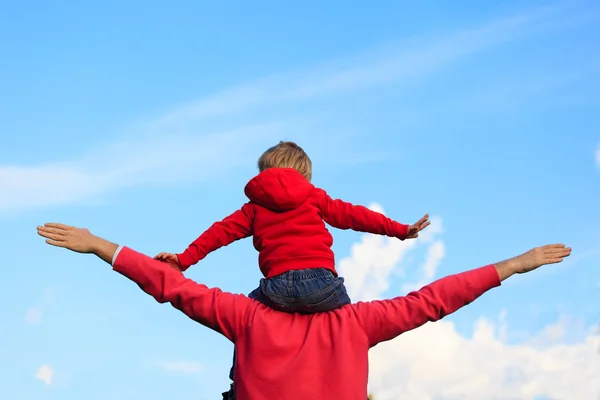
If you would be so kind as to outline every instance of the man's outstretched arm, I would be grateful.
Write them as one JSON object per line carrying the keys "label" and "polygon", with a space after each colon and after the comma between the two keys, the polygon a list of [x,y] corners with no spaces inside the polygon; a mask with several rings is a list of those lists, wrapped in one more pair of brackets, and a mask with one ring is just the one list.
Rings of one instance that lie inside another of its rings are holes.
{"label": "man's outstretched arm", "polygon": [[210,289],[187,278],[175,267],[163,262],[155,260],[126,247],[122,247],[91,234],[88,230],[61,224],[48,223],[43,226],[38,227],[38,233],[47,239],[46,242],[54,246],[61,247],[77,252],[94,254],[106,262],[113,265],[113,269],[132,280],[144,291],[155,298],[160,303],[168,302],[191,318],[235,341],[238,334],[243,327],[247,309],[252,301],[244,296],[225,293],[216,288]]}
{"label": "man's outstretched arm", "polygon": [[487,291],[499,285],[504,280],[515,274],[529,272],[543,265],[561,262],[566,257],[570,255],[571,249],[561,245],[548,245],[533,249],[521,255],[496,264],[449,276],[438,280],[406,296],[388,300],[358,303],[353,306],[357,316],[367,335],[371,346],[383,341],[389,340],[405,332],[416,328],[430,321],[436,321],[470,303]]}

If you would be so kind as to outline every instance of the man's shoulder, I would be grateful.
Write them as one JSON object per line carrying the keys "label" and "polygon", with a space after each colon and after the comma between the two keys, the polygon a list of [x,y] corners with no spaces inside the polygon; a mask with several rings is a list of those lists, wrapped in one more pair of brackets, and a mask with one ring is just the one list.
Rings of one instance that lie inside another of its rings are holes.
{"label": "man's shoulder", "polygon": [[[333,310],[308,314],[302,313],[298,313],[286,312],[273,309],[255,300],[250,299],[249,309],[253,319],[267,320],[275,326],[283,324],[297,328],[303,327],[308,328],[316,324],[322,325],[325,327],[332,327],[336,325],[355,325],[359,324],[359,319],[358,314],[361,312],[356,308],[357,304],[349,304]],[[365,306],[368,307],[368,302]]]}

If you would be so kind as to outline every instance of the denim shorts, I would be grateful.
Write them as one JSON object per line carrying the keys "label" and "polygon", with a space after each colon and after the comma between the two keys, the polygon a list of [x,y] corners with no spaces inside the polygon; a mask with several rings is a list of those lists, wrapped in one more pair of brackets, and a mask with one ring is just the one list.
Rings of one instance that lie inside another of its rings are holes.
{"label": "denim shorts", "polygon": [[288,312],[313,313],[330,311],[351,303],[344,284],[344,279],[335,275],[331,270],[323,268],[314,269],[292,270],[270,278],[261,278],[259,287],[250,293],[249,297],[257,300],[269,307],[281,311]]}

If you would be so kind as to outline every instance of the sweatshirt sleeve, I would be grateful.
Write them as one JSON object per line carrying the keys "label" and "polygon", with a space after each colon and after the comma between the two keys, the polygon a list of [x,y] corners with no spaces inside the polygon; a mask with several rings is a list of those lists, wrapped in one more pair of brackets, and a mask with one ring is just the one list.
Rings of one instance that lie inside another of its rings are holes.
{"label": "sweatshirt sleeve", "polygon": [[408,226],[397,222],[376,211],[373,211],[363,206],[357,206],[347,202],[337,199],[333,199],[323,190],[319,188],[322,198],[322,203],[321,210],[324,221],[336,228],[345,230],[350,229],[356,231],[382,235],[398,238],[402,240],[406,238],[408,231]]}
{"label": "sweatshirt sleeve", "polygon": [[442,278],[420,289],[405,296],[387,300],[381,300],[369,302],[360,302],[353,305],[356,315],[368,338],[370,346],[392,339],[407,331],[414,329],[430,321],[437,321],[470,303],[487,291],[500,285],[500,279],[494,265],[484,267]]}
{"label": "sweatshirt sleeve", "polygon": [[209,288],[184,277],[182,273],[173,268],[166,263],[153,259],[124,246],[117,255],[113,265],[113,270],[132,280],[145,292],[154,298],[159,303],[169,303],[193,320],[223,335],[234,343],[246,323],[247,312],[253,301],[245,296],[223,292],[217,288]]}
{"label": "sweatshirt sleeve", "polygon": [[177,255],[183,271],[184,271],[204,258],[211,252],[228,245],[235,241],[248,237],[252,234],[252,213],[251,206],[247,203],[239,210],[235,212],[221,221],[215,223],[195,240],[188,247],[184,252]]}

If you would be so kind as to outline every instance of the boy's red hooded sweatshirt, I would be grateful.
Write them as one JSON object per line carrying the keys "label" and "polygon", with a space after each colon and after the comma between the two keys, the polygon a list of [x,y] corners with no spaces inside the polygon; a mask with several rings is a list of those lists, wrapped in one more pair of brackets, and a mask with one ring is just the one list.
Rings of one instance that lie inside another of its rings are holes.
{"label": "boy's red hooded sweatshirt", "polygon": [[336,273],[334,255],[331,249],[333,238],[325,226],[325,222],[334,227],[389,236],[403,240],[407,237],[408,226],[394,221],[377,212],[339,200],[332,200],[324,190],[315,187],[296,170],[285,168],[271,168],[262,172],[247,183],[245,193],[250,201],[240,209],[221,221],[215,223],[192,243],[178,258],[184,270],[201,260],[209,253],[242,238],[253,236],[254,246],[259,253],[259,266],[264,276],[268,278],[290,270],[317,268],[326,268]]}

